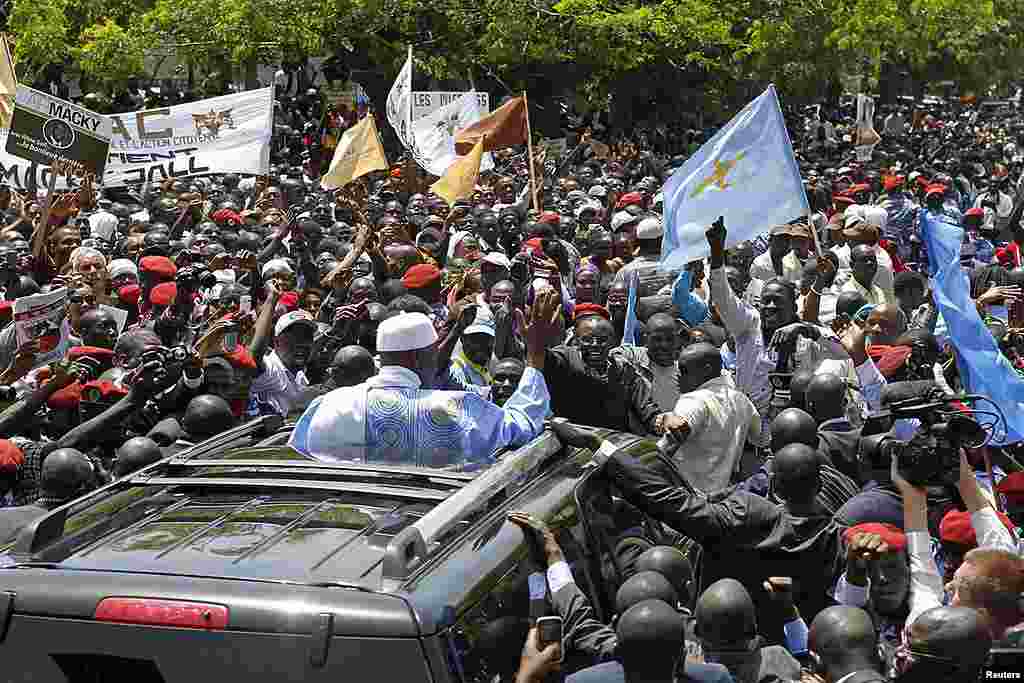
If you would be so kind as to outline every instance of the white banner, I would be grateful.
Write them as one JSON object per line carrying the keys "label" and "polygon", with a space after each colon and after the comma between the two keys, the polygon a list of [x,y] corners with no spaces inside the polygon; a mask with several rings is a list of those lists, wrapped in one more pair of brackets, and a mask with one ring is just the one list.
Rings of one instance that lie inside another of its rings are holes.
{"label": "white banner", "polygon": [[266,174],[269,170],[270,141],[273,130],[273,88],[269,87],[175,106],[108,116],[113,128],[108,162],[103,184],[108,187],[147,182],[157,184],[166,178],[218,173]]}
{"label": "white banner", "polygon": [[[478,121],[484,114],[475,92],[467,92],[445,106],[414,122],[413,127],[413,135],[416,142],[415,158],[418,164],[433,175],[442,176],[457,157],[455,149],[455,133]],[[481,160],[480,172],[494,169],[493,160],[490,153],[485,153]]]}
{"label": "white banner", "polygon": [[[414,122],[460,99],[467,92],[445,91],[417,91],[413,93],[412,112],[412,118]],[[489,92],[475,92],[482,116],[491,112]]]}
{"label": "white banner", "polygon": [[410,46],[407,59],[397,77],[388,95],[386,103],[386,113],[389,121],[403,145],[408,148],[414,146],[414,141],[410,125],[410,117],[412,78],[412,51]]}

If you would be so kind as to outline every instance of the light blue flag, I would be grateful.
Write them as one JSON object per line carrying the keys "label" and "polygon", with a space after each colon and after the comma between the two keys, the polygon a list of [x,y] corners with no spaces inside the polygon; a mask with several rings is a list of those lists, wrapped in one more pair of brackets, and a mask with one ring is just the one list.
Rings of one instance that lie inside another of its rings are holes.
{"label": "light blue flag", "polygon": [[960,252],[964,230],[945,214],[936,215],[923,209],[920,213],[920,223],[934,280],[933,290],[938,309],[946,323],[949,342],[956,352],[957,366],[967,392],[987,396],[1000,408],[1006,419],[1005,436],[1001,427],[994,430],[993,441],[1000,444],[1024,441],[1024,380],[1013,368],[1000,351],[996,341],[982,320],[971,297],[968,276],[960,262]]}
{"label": "light blue flag", "polygon": [[664,189],[664,219],[665,231],[661,262],[669,268],[682,268],[686,263],[710,255],[705,233],[719,216],[724,216],[728,234],[727,247],[768,232],[773,227],[811,214],[809,206],[774,86],[770,87],[749,104],[668,179]]}
{"label": "light blue flag", "polygon": [[627,284],[629,288],[628,292],[627,311],[624,326],[624,330],[622,342],[622,346],[634,346],[638,345],[639,320],[637,316],[638,298],[639,274],[635,269],[626,275]]}

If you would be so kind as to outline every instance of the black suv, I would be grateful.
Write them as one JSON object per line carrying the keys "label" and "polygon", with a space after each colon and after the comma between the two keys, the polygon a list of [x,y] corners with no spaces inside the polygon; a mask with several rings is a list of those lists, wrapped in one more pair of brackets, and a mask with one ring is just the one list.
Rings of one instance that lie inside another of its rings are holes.
{"label": "black suv", "polygon": [[[633,528],[649,528],[650,521],[610,495],[586,450],[565,447],[548,431],[478,475],[402,466],[332,464],[311,460],[286,445],[291,428],[276,418],[263,418],[235,429],[106,486],[37,520],[0,550],[0,655],[4,681],[91,683],[101,681],[185,682],[228,681],[240,673],[246,681],[481,681],[514,673],[529,621],[528,576],[535,569],[522,530],[505,520],[509,510],[523,510],[547,520],[555,529],[580,587],[589,593],[599,617],[607,617],[620,576],[612,546]],[[653,441],[605,431],[600,434],[642,459],[659,457]]]}

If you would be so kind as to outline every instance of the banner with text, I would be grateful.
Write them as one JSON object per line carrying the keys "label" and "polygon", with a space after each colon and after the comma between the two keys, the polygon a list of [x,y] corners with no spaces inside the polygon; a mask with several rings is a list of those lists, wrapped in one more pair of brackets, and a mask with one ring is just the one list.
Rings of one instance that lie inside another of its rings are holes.
{"label": "banner with text", "polygon": [[[413,91],[412,120],[415,121],[444,107],[461,98],[466,92],[438,91],[433,92],[421,91]],[[489,92],[476,92],[481,114],[486,115],[491,112]]]}
{"label": "banner with text", "polygon": [[[0,134],[0,185],[4,185],[18,191],[25,191],[33,194],[39,190],[47,188],[50,176],[49,163],[41,164],[21,158],[7,152],[8,129],[1,129]],[[66,176],[59,176],[56,183],[56,189],[60,190],[67,189],[68,185]],[[81,182],[79,178],[72,177],[71,185],[77,187]]]}
{"label": "banner with text", "polygon": [[53,96],[19,84],[16,94],[14,111],[9,133],[5,142],[5,151],[14,156],[32,162],[49,165],[55,161],[70,162],[80,170],[98,177],[102,177],[107,158],[111,135],[111,122],[102,115]]}
{"label": "banner with text", "polygon": [[146,182],[158,183],[166,178],[218,173],[266,174],[269,170],[270,142],[273,129],[273,88],[269,87],[175,106],[108,116],[113,126],[107,170],[103,181],[105,186],[113,187]]}

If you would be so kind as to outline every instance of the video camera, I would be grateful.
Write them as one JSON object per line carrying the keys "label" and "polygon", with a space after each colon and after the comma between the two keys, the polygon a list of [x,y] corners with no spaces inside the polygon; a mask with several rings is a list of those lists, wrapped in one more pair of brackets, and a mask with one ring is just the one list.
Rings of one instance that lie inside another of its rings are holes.
{"label": "video camera", "polygon": [[[978,395],[947,396],[933,381],[894,383],[883,390],[882,402],[888,406],[888,410],[874,417],[888,417],[892,419],[916,419],[920,424],[909,440],[897,439],[891,431],[861,438],[861,459],[867,468],[874,471],[889,471],[892,460],[896,456],[901,475],[910,483],[916,486],[954,485],[959,477],[959,452],[961,448],[980,448],[991,440],[994,429],[1000,421],[1005,422],[1000,410],[989,398]],[[966,406],[982,400],[992,404],[997,412],[978,410]],[[994,418],[991,422],[981,423],[977,419],[979,415]]]}

